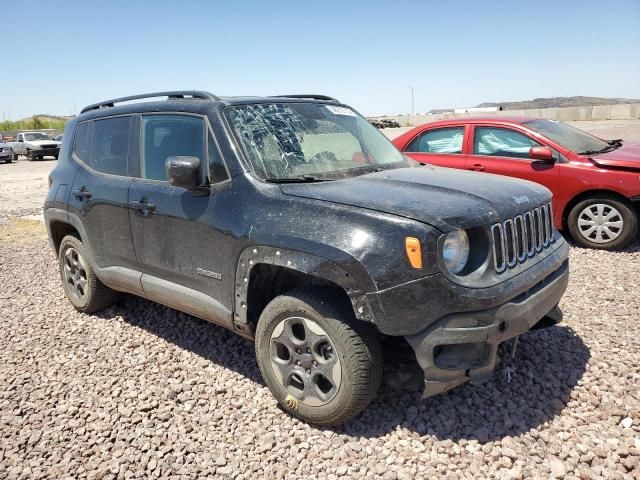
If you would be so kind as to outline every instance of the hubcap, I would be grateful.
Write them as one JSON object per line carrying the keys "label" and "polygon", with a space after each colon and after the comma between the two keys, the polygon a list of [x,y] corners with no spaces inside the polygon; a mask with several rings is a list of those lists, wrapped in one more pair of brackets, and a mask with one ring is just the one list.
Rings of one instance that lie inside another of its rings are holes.
{"label": "hubcap", "polygon": [[616,239],[622,232],[624,224],[621,213],[611,205],[602,203],[590,205],[582,210],[578,218],[578,227],[580,232],[583,237],[592,242],[602,244],[610,242]]}
{"label": "hubcap", "polygon": [[79,300],[83,300],[86,296],[87,276],[85,265],[83,259],[73,247],[70,247],[65,250],[63,258],[64,262],[64,274],[65,280],[68,286],[68,291]]}
{"label": "hubcap", "polygon": [[324,405],[334,398],[340,388],[341,378],[341,365],[334,346],[328,335],[316,322],[302,317],[289,317],[279,323],[271,334],[270,343],[270,357],[273,371],[288,393],[305,405],[314,406]]}

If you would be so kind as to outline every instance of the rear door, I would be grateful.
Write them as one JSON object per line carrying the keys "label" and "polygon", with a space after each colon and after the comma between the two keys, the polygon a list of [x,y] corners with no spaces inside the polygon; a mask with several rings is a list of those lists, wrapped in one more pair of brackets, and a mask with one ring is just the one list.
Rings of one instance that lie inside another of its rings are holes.
{"label": "rear door", "polygon": [[98,120],[79,123],[76,130],[72,156],[82,166],[77,171],[69,197],[69,211],[76,214],[81,220],[87,237],[86,241],[91,252],[96,266],[101,267],[119,266],[135,269],[136,263],[128,217],[128,191],[131,180],[128,175],[131,116],[118,116]]}
{"label": "rear door", "polygon": [[554,163],[546,163],[529,157],[530,147],[542,145],[525,133],[505,126],[483,125],[474,125],[472,130],[471,139],[472,154],[467,157],[467,169],[519,178],[535,182],[543,185],[553,191],[557,190],[558,182],[558,166]]}
{"label": "rear door", "polygon": [[410,142],[404,149],[405,154],[416,161],[446,167],[464,169],[466,165],[465,155],[463,154],[463,150],[465,138],[465,133],[468,128],[464,125],[456,125],[430,129],[423,131]]}
{"label": "rear door", "polygon": [[[231,202],[229,175],[223,163],[205,117],[198,115],[165,113],[141,115],[140,120],[140,165],[138,178],[134,179],[129,190],[130,222],[136,256],[143,274],[142,279],[143,289],[150,298],[155,298],[173,284],[207,295],[230,309],[232,304],[228,287],[232,278],[231,263],[231,248],[233,241],[224,224],[222,212]],[[201,159],[202,183],[211,185],[203,194],[197,194],[169,185],[166,169],[166,159],[172,156],[192,156]],[[187,308],[171,299],[163,298],[158,301],[183,309]]]}

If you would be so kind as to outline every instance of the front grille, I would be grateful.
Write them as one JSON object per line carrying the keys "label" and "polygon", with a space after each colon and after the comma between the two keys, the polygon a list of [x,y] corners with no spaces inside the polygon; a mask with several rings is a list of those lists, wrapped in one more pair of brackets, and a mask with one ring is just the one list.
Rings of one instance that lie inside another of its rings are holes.
{"label": "front grille", "polygon": [[553,231],[553,217],[551,204],[548,203],[517,216],[495,224],[491,228],[493,257],[495,270],[499,273],[503,272],[509,268],[514,268],[518,263],[522,263],[540,252],[554,241]]}
{"label": "front grille", "polygon": [[58,146],[54,144],[54,145],[47,144],[45,145],[41,145],[41,148],[46,149],[54,149],[58,147]]}

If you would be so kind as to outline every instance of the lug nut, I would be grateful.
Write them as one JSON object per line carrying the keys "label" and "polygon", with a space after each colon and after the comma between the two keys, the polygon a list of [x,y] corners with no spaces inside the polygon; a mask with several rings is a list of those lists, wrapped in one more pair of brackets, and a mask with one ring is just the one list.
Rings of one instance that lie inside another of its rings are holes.
{"label": "lug nut", "polygon": [[297,348],[296,353],[300,354],[302,352],[300,351],[302,350],[298,349]]}
{"label": "lug nut", "polygon": [[300,366],[302,364],[300,363],[302,362],[298,361],[297,360],[296,365]]}
{"label": "lug nut", "polygon": [[313,366],[318,366],[318,363],[315,361],[313,361]]}
{"label": "lug nut", "polygon": [[307,353],[311,354],[309,353],[311,353],[311,349],[309,348],[307,348]]}
{"label": "lug nut", "polygon": [[308,374],[310,374],[310,369],[307,369],[306,372]]}

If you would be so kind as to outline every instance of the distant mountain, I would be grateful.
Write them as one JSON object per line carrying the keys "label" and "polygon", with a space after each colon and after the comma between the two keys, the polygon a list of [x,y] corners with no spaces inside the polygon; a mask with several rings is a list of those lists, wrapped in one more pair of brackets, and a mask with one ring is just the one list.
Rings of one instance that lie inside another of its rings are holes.
{"label": "distant mountain", "polygon": [[506,110],[542,108],[575,107],[604,105],[636,103],[640,103],[640,99],[614,98],[598,97],[576,96],[570,97],[536,98],[532,100],[525,101],[505,102],[487,102],[477,105],[477,107],[490,107],[499,106]]}
{"label": "distant mountain", "polygon": [[47,114],[37,114],[20,120],[18,120],[24,122],[29,121],[36,117],[43,121],[52,120],[59,120],[66,121],[74,117],[72,116],[59,116]]}

